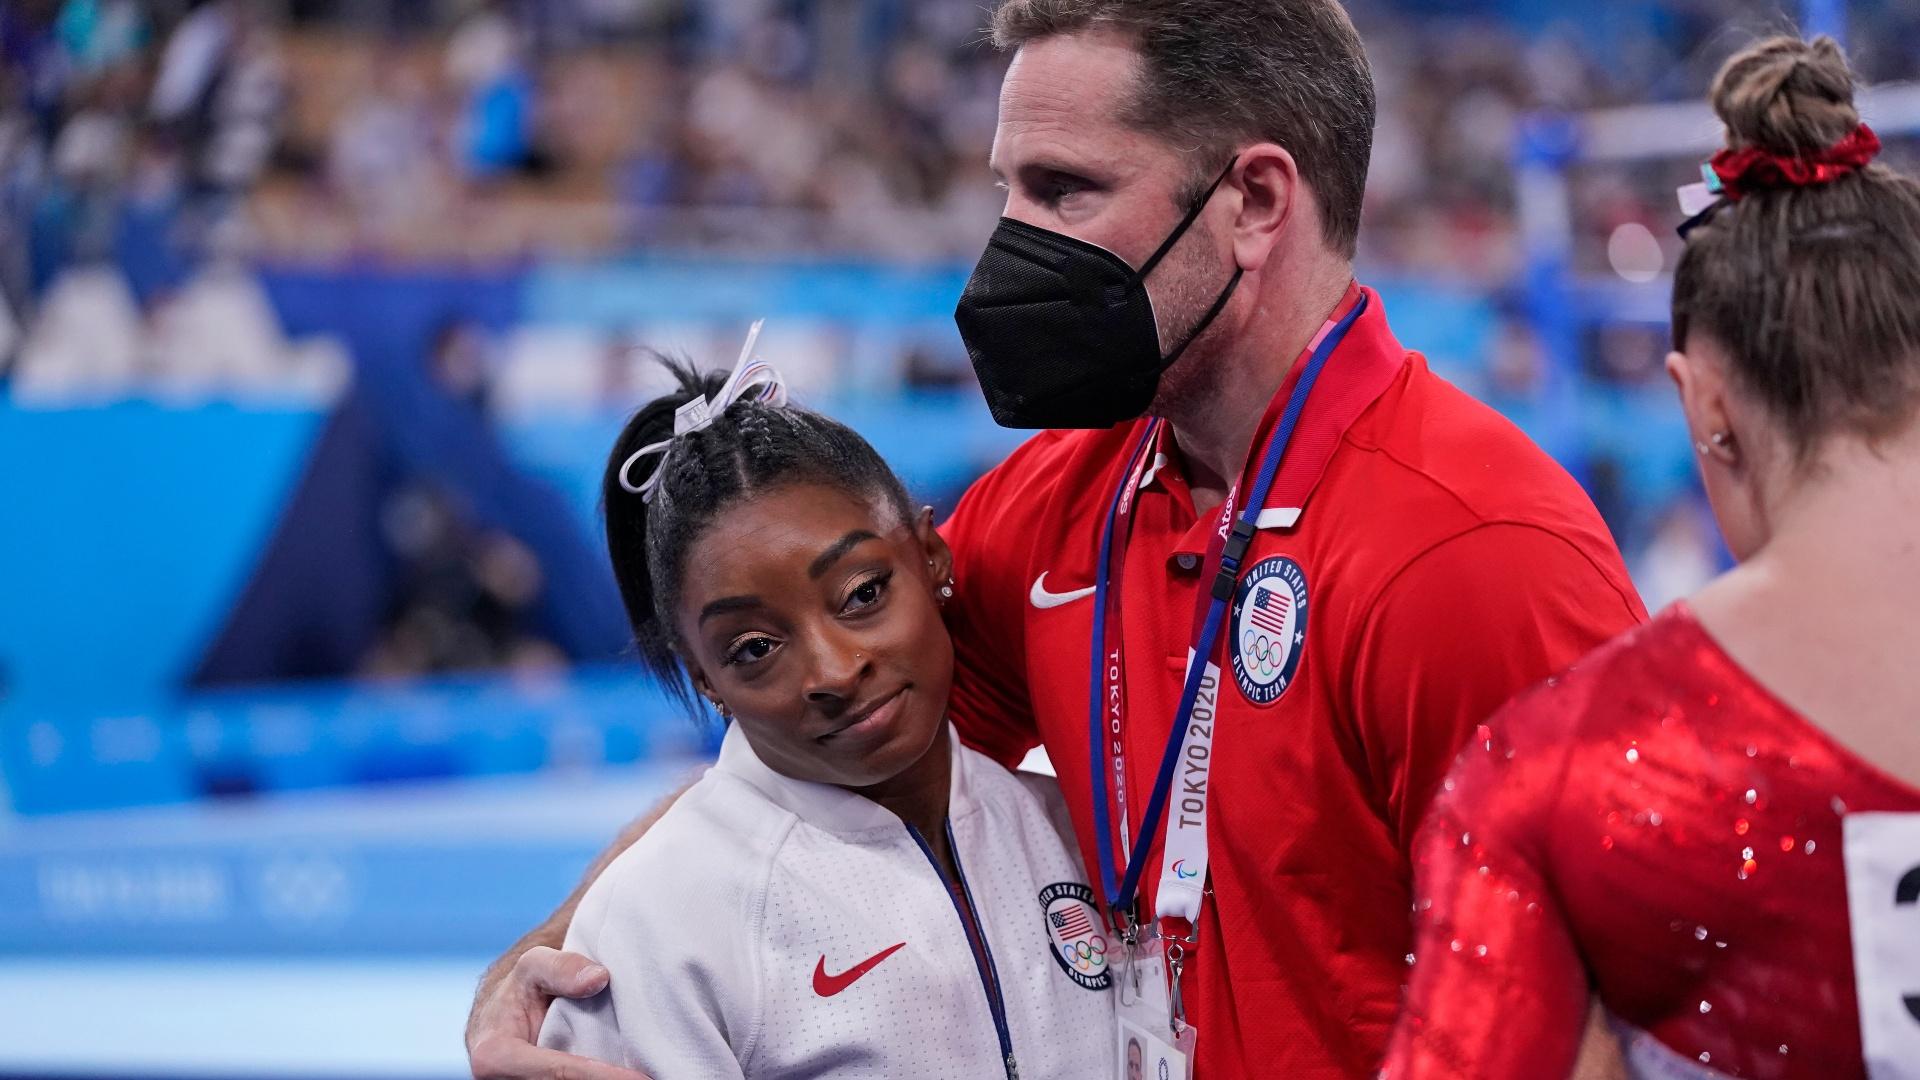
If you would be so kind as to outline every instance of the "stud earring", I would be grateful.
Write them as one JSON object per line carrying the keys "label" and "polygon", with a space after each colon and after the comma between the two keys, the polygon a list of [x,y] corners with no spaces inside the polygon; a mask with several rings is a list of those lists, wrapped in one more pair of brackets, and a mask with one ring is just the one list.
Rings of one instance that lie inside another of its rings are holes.
{"label": "stud earring", "polygon": [[1732,433],[1725,431],[1718,431],[1709,436],[1708,441],[1695,441],[1694,446],[1697,453],[1703,457],[1709,456],[1714,449],[1729,450],[1733,442]]}
{"label": "stud earring", "polygon": [[946,583],[942,585],[938,591],[942,600],[949,600],[954,596],[955,592],[952,579],[949,579]]}

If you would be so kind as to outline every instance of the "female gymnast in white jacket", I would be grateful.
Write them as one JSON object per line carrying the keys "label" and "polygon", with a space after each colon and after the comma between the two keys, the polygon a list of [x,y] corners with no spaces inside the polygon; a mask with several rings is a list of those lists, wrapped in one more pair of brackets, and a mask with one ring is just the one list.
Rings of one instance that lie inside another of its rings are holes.
{"label": "female gymnast in white jacket", "polygon": [[676,368],[682,389],[646,406],[627,424],[611,456],[604,486],[609,550],[643,662],[686,697],[695,690],[730,721],[717,764],[591,886],[574,916],[565,944],[610,969],[610,989],[593,999],[553,1003],[541,1044],[641,1070],[656,1080],[709,1080],[722,1077],[1073,1078],[1115,1075],[1108,943],[1053,781],[1008,770],[959,744],[945,718],[954,654],[939,608],[957,586],[929,510],[914,513],[900,482],[861,436],[825,417],[786,404],[778,374],[748,358],[724,382]]}

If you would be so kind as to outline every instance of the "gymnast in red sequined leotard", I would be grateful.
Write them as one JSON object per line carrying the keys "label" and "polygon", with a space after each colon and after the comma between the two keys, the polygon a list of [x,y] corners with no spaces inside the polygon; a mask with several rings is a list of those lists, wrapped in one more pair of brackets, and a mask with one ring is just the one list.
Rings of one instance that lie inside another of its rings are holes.
{"label": "gymnast in red sequined leotard", "polygon": [[1569,675],[1515,702],[1479,733],[1436,802],[1417,854],[1417,960],[1409,1008],[1395,1042],[1392,1077],[1555,1077],[1567,1075],[1586,1022],[1590,982],[1646,1073],[1665,1058],[1668,1075],[1687,1076],[1696,1062],[1726,1076],[1822,1079],[1863,1076],[1841,834],[1843,813],[1920,810],[1920,792],[1880,772],[1780,703],[1723,653],[1683,604],[1586,660]]}
{"label": "gymnast in red sequined leotard", "polygon": [[1832,39],[1775,38],[1744,49],[1722,67],[1709,96],[1728,138],[1697,191],[1683,190],[1685,245],[1674,271],[1672,376],[1715,517],[1738,567],[1496,715],[1463,751],[1416,838],[1411,984],[1383,1074],[1391,1080],[1553,1080],[1605,1066],[1606,1036],[1582,1039],[1596,1001],[1637,1080],[1739,1076],[1767,1080],[1920,1080],[1920,303],[1920,182],[1872,161],[1881,144],[1854,107],[1851,68]]}

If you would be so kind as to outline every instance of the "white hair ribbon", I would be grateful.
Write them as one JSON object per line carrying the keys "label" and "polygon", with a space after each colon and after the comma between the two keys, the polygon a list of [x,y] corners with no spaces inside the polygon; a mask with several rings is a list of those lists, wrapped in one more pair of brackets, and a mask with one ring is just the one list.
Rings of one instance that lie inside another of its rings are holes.
{"label": "white hair ribbon", "polygon": [[752,357],[764,320],[756,320],[751,326],[735,366],[725,383],[710,397],[696,396],[675,410],[673,437],[641,447],[625,460],[618,474],[619,484],[625,490],[649,502],[665,470],[663,461],[642,484],[636,485],[629,480],[629,472],[636,463],[650,456],[667,454],[676,439],[706,427],[736,401],[751,400],[777,406],[787,404],[788,396],[785,380],[779,372],[764,361]]}

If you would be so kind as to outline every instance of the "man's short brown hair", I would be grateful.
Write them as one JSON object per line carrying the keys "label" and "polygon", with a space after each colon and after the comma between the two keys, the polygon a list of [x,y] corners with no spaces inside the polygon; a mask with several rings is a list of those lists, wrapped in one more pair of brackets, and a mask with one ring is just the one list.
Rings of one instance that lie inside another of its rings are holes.
{"label": "man's short brown hair", "polygon": [[992,31],[995,47],[1010,51],[1038,39],[1106,26],[1131,35],[1143,59],[1143,77],[1123,120],[1178,144],[1193,145],[1208,151],[1194,169],[1200,189],[1223,163],[1231,144],[1248,140],[1271,141],[1287,149],[1322,205],[1322,233],[1327,244],[1351,258],[1355,248],[1375,120],[1375,97],[1369,66],[1358,34],[1338,0],[1004,0],[993,14]]}

